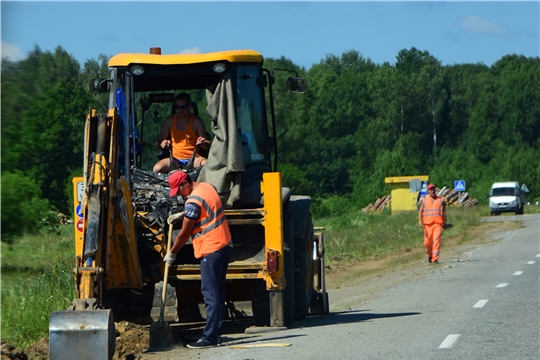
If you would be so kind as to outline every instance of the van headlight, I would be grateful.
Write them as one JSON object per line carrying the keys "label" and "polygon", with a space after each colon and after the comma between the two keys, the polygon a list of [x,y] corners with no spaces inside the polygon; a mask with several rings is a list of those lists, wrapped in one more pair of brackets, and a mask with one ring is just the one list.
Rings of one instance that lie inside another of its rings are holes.
{"label": "van headlight", "polygon": [[490,201],[490,207],[492,207],[492,208],[497,206],[498,205],[494,202]]}
{"label": "van headlight", "polygon": [[513,206],[517,205],[517,201],[515,199],[514,201],[512,201],[509,203],[512,207]]}

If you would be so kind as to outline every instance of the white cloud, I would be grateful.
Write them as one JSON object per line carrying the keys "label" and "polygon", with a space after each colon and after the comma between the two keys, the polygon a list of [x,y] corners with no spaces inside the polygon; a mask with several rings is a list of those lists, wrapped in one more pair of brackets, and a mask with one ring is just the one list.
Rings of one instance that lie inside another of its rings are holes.
{"label": "white cloud", "polygon": [[6,42],[2,40],[1,43],[1,56],[2,58],[6,58],[12,61],[18,61],[23,59],[26,57],[26,53],[20,49],[19,45]]}
{"label": "white cloud", "polygon": [[490,35],[494,35],[501,36],[508,35],[508,31],[504,27],[497,24],[488,22],[477,16],[472,15],[463,19],[458,23],[459,27],[467,32],[474,34]]}
{"label": "white cloud", "polygon": [[202,53],[202,50],[198,47],[195,47],[191,48],[187,48],[180,51],[180,54],[198,54]]}

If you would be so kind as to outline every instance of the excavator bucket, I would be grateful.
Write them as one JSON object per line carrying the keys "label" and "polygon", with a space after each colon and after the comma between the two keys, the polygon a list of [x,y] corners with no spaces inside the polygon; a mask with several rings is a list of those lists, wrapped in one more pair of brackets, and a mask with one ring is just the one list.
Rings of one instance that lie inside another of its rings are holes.
{"label": "excavator bucket", "polygon": [[95,360],[99,359],[108,360],[112,359],[115,351],[115,342],[116,334],[115,327],[111,310],[69,310],[65,311],[54,311],[51,313],[49,326],[49,355],[51,360],[69,360],[76,359],[81,360],[86,359],[91,360]]}

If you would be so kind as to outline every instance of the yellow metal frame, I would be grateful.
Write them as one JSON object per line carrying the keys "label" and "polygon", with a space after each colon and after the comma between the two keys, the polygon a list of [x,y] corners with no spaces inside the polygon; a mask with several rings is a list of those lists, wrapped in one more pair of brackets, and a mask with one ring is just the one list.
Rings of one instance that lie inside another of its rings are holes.
{"label": "yellow metal frame", "polygon": [[271,273],[265,272],[265,278],[267,290],[282,290],[284,287],[284,255],[283,216],[282,192],[281,181],[282,176],[279,172],[263,173],[263,180],[261,183],[261,191],[264,196],[264,204],[263,208],[264,218],[263,223],[265,235],[265,253],[267,257],[269,250],[274,250],[278,252],[279,263],[277,272]]}
{"label": "yellow metal frame", "polygon": [[131,64],[173,65],[192,64],[217,61],[240,62],[250,62],[263,63],[263,56],[255,50],[232,50],[230,51],[225,51],[197,54],[170,54],[164,55],[136,53],[126,53],[113,56],[109,61],[109,67],[127,66]]}

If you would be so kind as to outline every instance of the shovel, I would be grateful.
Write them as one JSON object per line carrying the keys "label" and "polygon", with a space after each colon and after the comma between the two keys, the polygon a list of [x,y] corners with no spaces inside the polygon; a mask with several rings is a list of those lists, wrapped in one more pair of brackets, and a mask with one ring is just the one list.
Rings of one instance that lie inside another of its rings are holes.
{"label": "shovel", "polygon": [[[172,330],[169,324],[163,320],[164,316],[164,310],[166,298],[168,274],[170,265],[165,263],[164,275],[162,293],[162,301],[159,320],[157,322],[153,322],[150,327],[150,331],[149,348],[154,351],[165,351],[170,349],[173,347],[172,342]],[[170,223],[169,229],[167,247],[167,251],[170,249],[172,241],[173,223]]]}

